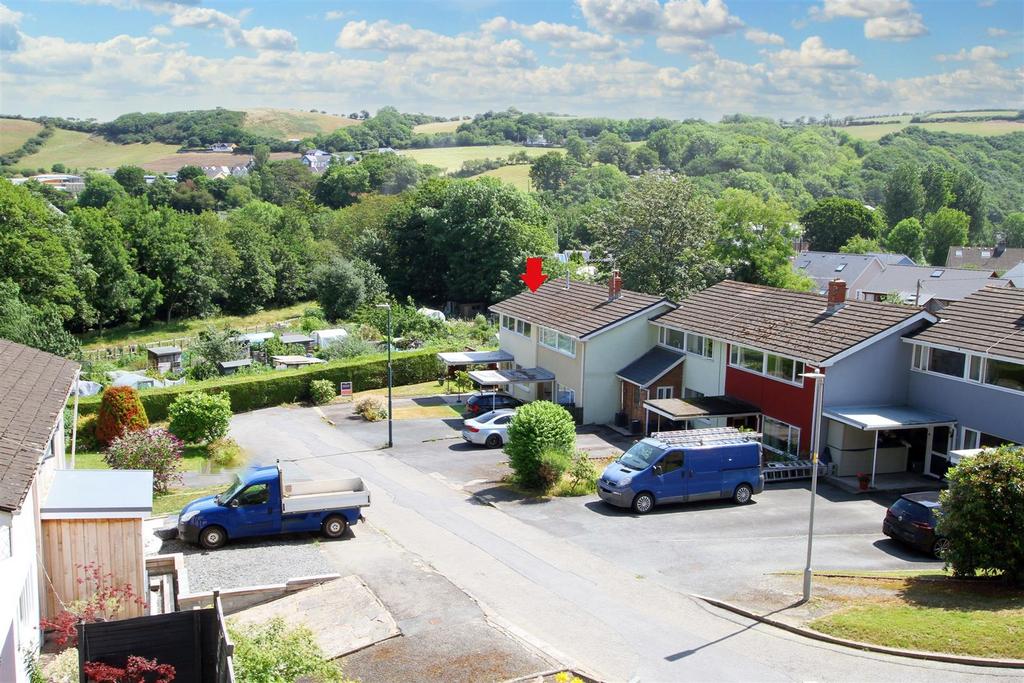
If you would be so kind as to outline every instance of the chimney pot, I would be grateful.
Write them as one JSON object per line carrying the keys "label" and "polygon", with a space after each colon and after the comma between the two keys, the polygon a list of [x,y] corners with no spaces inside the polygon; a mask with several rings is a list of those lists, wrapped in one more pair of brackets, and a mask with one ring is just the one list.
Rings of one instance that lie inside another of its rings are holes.
{"label": "chimney pot", "polygon": [[844,280],[837,278],[832,280],[828,283],[827,298],[827,307],[829,311],[836,311],[845,303],[847,291],[847,285]]}

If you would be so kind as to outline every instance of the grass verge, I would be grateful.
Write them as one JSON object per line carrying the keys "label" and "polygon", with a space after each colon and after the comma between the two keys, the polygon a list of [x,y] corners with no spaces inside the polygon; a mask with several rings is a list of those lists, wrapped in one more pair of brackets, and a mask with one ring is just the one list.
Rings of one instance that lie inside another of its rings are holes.
{"label": "grass verge", "polygon": [[[423,382],[392,387],[392,394],[393,398],[413,398],[429,396],[445,393],[445,388],[438,384],[436,380],[429,380]],[[355,399],[368,395],[374,395],[386,397],[388,392],[386,387],[382,388],[374,389],[358,392],[353,395]]]}
{"label": "grass verge", "polygon": [[[1024,591],[995,580],[943,580],[934,574],[924,576],[897,576],[883,581],[876,575],[859,579],[854,577],[818,577],[822,584],[837,589],[825,602],[825,606],[835,606],[837,611],[809,622],[809,628],[835,636],[892,647],[984,657],[1024,659]],[[871,590],[867,597],[861,589],[869,581]],[[844,593],[843,588],[852,586],[856,590]]]}
{"label": "grass verge", "polygon": [[188,503],[197,498],[217,494],[227,489],[227,484],[221,484],[216,486],[204,487],[196,487],[175,489],[165,494],[154,496],[153,505],[153,516],[163,515],[178,512]]}
{"label": "grass verge", "polygon": [[[209,473],[217,473],[230,469],[242,466],[245,461],[245,453],[238,444],[232,440],[225,440],[211,445],[194,445],[186,446],[182,458],[182,472]],[[75,459],[75,469],[87,470],[92,469],[111,469],[105,460],[103,452],[77,452]]]}

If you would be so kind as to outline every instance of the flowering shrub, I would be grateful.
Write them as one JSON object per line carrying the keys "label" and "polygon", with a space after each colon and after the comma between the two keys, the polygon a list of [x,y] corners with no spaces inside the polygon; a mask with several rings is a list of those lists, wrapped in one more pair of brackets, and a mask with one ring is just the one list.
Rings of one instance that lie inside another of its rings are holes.
{"label": "flowering shrub", "polygon": [[60,647],[77,644],[77,635],[76,624],[80,621],[91,623],[112,620],[126,605],[135,604],[142,606],[146,604],[143,598],[135,594],[130,583],[115,585],[112,573],[104,573],[99,564],[92,562],[83,565],[75,565],[80,576],[76,577],[77,583],[91,589],[90,597],[67,604],[64,610],[51,620],[43,618],[40,623],[44,630],[53,630],[53,641]]}
{"label": "flowering shrub", "polygon": [[227,435],[232,414],[230,396],[225,393],[208,394],[203,392],[193,392],[178,397],[171,405],[168,412],[169,418],[169,431],[189,443],[203,442],[209,443]]}
{"label": "flowering shrub", "polygon": [[145,430],[149,425],[149,421],[137,391],[131,387],[110,387],[103,392],[96,421],[95,434],[96,439],[101,446],[107,446],[119,437],[129,432]]}
{"label": "flowering shrub", "polygon": [[105,663],[89,661],[84,663],[82,667],[88,681],[95,683],[170,683],[175,680],[176,671],[174,667],[168,664],[158,664],[156,660],[148,660],[142,657],[132,655],[128,657],[125,668],[116,667]]}
{"label": "flowering shrub", "polygon": [[114,441],[104,455],[104,460],[114,469],[148,469],[153,471],[153,489],[155,493],[166,493],[172,484],[180,482],[181,461],[184,445],[182,441],[165,430],[156,428],[140,432],[130,432]]}
{"label": "flowering shrub", "polygon": [[337,396],[333,382],[325,379],[323,380],[313,380],[310,384],[310,393],[311,399],[314,405],[323,405],[331,402]]}
{"label": "flowering shrub", "polygon": [[387,410],[384,401],[381,397],[374,395],[368,395],[356,401],[354,405],[355,411],[368,421],[378,421],[387,418]]}

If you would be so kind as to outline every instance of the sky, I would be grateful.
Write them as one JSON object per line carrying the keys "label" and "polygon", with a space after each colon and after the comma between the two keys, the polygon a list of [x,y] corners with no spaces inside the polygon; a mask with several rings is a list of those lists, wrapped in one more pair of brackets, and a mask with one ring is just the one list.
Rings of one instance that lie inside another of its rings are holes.
{"label": "sky", "polygon": [[1024,0],[419,0],[333,1],[281,0],[0,0],[0,113],[106,118],[133,111],[272,107],[344,114],[392,105],[404,111],[454,116],[508,108],[575,115],[698,117],[714,120],[734,112],[776,117],[861,115],[946,109],[1024,108]]}

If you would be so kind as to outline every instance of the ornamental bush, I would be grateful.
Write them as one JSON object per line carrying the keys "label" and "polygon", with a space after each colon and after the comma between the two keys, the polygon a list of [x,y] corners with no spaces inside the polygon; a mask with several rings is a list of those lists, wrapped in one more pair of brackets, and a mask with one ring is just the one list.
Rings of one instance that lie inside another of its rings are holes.
{"label": "ornamental bush", "polygon": [[[564,463],[558,477],[569,466],[571,455],[575,449],[576,436],[573,418],[563,407],[548,401],[534,401],[518,409],[508,426],[508,442],[504,450],[509,456],[509,463],[519,484],[529,487],[543,487],[560,461]],[[560,460],[552,453],[561,453],[565,460]]]}
{"label": "ornamental bush", "polygon": [[314,405],[323,405],[331,402],[336,397],[337,393],[334,388],[334,384],[329,380],[321,379],[323,380],[313,380],[310,384],[310,396],[311,400]]}
{"label": "ornamental bush", "polygon": [[202,392],[195,392],[177,397],[168,410],[169,418],[169,430],[184,441],[192,443],[204,442],[209,443],[224,437],[228,431],[232,414],[230,396],[225,393],[209,394]]}
{"label": "ornamental bush", "polygon": [[540,456],[537,472],[537,478],[540,487],[547,491],[560,482],[563,476],[570,467],[572,462],[570,454],[557,448],[543,451]]}
{"label": "ornamental bush", "polygon": [[184,445],[182,441],[164,429],[154,428],[139,432],[129,432],[114,441],[104,454],[104,459],[112,469],[147,469],[153,471],[153,489],[155,493],[166,493],[172,484],[180,482]]}
{"label": "ornamental bush", "polygon": [[354,405],[355,412],[368,421],[377,421],[388,418],[387,409],[383,398],[376,395],[368,395],[357,400]]}
{"label": "ornamental bush", "polygon": [[303,680],[316,681],[320,683],[346,683],[341,671],[335,662],[326,660],[310,629],[304,626],[289,627],[279,616],[267,622],[242,626],[229,622],[228,629],[234,648],[233,662],[237,681],[266,683]]}
{"label": "ornamental bush", "polygon": [[942,507],[939,516],[937,533],[950,541],[943,558],[956,576],[974,576],[978,572],[1003,576],[1013,581],[1024,582],[1024,448],[1005,445],[998,448],[985,450],[973,457],[963,458],[958,466],[948,471],[949,488],[941,494]]}
{"label": "ornamental bush", "polygon": [[148,417],[136,390],[131,387],[109,387],[103,392],[96,421],[95,436],[98,443],[104,447],[108,446],[116,439],[129,432],[139,431],[147,429],[149,425]]}

